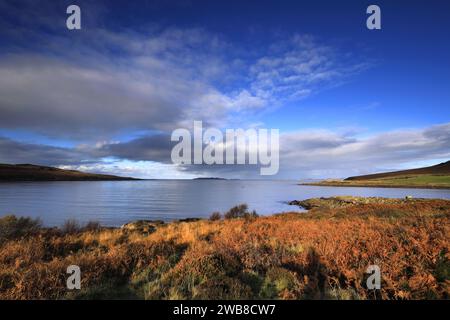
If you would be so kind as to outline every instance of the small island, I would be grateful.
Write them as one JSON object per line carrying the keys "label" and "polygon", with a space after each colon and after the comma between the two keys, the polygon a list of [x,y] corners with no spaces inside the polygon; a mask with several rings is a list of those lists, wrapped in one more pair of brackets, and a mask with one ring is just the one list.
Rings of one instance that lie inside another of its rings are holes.
{"label": "small island", "polygon": [[218,177],[198,177],[193,179],[194,180],[229,180],[224,178]]}

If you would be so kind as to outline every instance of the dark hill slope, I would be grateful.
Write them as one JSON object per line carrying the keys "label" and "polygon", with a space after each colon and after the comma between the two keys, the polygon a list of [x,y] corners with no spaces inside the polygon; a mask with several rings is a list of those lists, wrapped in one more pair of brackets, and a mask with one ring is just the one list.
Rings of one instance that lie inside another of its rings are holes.
{"label": "dark hill slope", "polygon": [[121,177],[110,175],[86,173],[73,170],[67,170],[51,167],[26,164],[19,164],[15,165],[5,164],[0,164],[0,181],[99,181],[106,180],[104,181],[127,180],[134,180],[133,178],[127,177]]}
{"label": "dark hill slope", "polygon": [[351,177],[344,179],[348,181],[363,180],[367,180],[387,178],[391,178],[410,175],[450,175],[450,161],[432,166],[414,169],[398,171],[366,175]]}

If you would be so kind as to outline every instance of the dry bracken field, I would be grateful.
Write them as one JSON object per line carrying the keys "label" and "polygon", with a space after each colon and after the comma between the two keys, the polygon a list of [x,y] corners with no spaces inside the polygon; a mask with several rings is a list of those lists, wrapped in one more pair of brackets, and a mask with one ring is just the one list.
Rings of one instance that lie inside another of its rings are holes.
{"label": "dry bracken field", "polygon": [[[227,219],[219,219],[218,213],[210,220],[161,224],[142,223],[135,228],[103,228],[93,223],[83,227],[70,223],[63,228],[41,228],[34,220],[9,216],[0,220],[0,299],[448,299],[450,291],[449,233],[450,200],[412,200],[389,204],[357,204],[340,208],[315,208],[306,213],[285,213],[268,217],[227,215]],[[66,287],[67,274],[65,269],[70,265],[78,265],[81,270],[81,290],[70,291]],[[379,265],[381,270],[381,290],[366,289],[367,267],[374,264]]]}

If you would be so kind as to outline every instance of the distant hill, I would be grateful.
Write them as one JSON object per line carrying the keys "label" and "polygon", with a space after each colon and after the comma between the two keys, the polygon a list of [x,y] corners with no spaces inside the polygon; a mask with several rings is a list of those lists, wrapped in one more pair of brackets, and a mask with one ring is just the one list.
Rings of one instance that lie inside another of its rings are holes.
{"label": "distant hill", "polygon": [[429,167],[406,170],[350,177],[343,180],[337,179],[330,179],[317,182],[313,182],[303,183],[303,185],[349,187],[376,187],[399,188],[431,188],[450,189],[450,161]]}
{"label": "distant hill", "polygon": [[403,176],[418,175],[450,175],[450,161],[432,166],[428,167],[398,171],[382,173],[366,175],[349,177],[344,180],[348,181],[363,180],[367,180],[387,178],[391,178]]}
{"label": "distant hill", "polygon": [[72,170],[66,170],[52,167],[27,164],[19,164],[15,165],[7,164],[0,164],[0,181],[105,181],[128,180],[137,180],[129,177],[121,177],[112,175],[96,174],[88,173]]}

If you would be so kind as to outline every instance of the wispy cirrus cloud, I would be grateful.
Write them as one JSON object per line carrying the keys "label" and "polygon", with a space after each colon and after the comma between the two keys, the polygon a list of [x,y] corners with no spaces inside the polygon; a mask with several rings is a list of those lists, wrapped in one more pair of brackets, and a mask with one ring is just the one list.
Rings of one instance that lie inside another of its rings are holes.
{"label": "wispy cirrus cloud", "polygon": [[349,77],[370,67],[373,63],[354,56],[340,48],[321,43],[314,37],[310,35],[300,35],[296,34],[289,39],[273,44],[266,54],[258,59],[250,68],[250,72],[253,78],[251,85],[252,90],[261,96],[276,100],[298,100],[320,91],[325,87],[336,85]]}

